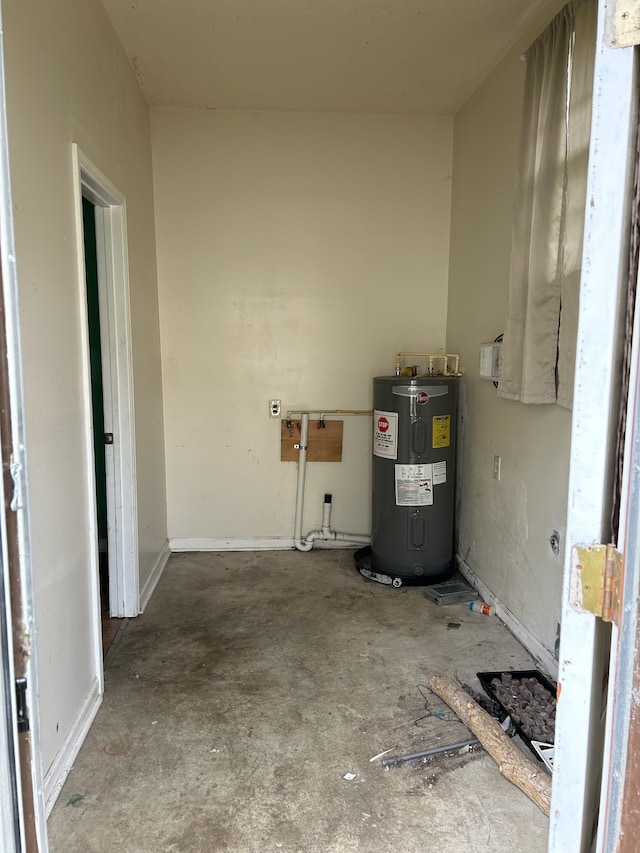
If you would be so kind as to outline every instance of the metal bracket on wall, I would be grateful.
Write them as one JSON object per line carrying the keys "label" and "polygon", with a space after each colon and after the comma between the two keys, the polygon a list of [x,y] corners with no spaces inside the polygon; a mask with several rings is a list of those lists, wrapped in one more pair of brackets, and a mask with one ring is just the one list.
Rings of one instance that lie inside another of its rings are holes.
{"label": "metal bracket on wall", "polygon": [[577,610],[591,613],[606,622],[619,623],[622,589],[624,573],[624,556],[612,545],[593,544],[584,546],[573,546],[571,553],[571,562],[569,598],[571,606]]}
{"label": "metal bracket on wall", "polygon": [[615,0],[606,4],[605,21],[605,40],[609,47],[627,47],[640,44],[640,3],[636,0]]}

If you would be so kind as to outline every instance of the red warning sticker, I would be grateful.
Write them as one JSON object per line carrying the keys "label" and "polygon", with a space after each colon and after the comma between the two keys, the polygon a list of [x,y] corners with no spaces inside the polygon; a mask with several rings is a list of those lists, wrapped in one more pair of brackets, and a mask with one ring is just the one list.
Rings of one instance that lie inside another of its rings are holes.
{"label": "red warning sticker", "polygon": [[394,412],[388,412],[375,410],[374,414],[373,423],[373,455],[390,459],[397,459],[398,414]]}

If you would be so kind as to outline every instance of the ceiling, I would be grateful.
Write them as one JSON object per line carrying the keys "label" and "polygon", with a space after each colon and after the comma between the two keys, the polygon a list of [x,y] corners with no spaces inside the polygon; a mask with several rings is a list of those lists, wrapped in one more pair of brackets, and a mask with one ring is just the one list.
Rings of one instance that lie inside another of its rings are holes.
{"label": "ceiling", "polygon": [[524,31],[547,0],[102,0],[150,104],[193,108],[401,114],[454,114]]}

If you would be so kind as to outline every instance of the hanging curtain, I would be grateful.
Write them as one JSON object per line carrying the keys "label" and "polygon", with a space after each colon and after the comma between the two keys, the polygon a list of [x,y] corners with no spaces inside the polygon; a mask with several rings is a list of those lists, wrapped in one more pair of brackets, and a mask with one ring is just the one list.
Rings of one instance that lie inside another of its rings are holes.
{"label": "hanging curtain", "polygon": [[572,408],[574,383],[581,267],[585,214],[595,55],[597,28],[597,2],[586,2],[576,5],[574,21],[574,41],[571,67],[568,118],[568,137],[566,211],[562,238],[561,299],[558,344],[557,387],[557,402],[568,408]]}
{"label": "hanging curtain", "polygon": [[516,186],[508,303],[498,395],[526,403],[555,403],[571,407],[572,399],[589,139],[597,5],[596,0],[574,0],[565,7],[527,52],[521,151]]}

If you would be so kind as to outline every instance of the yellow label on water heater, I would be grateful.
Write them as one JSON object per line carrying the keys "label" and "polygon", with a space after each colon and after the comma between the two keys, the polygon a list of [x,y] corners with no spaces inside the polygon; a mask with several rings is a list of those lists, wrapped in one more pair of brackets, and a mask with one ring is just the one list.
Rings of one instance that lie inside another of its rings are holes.
{"label": "yellow label on water heater", "polygon": [[434,416],[432,420],[432,446],[434,449],[448,447],[450,446],[450,415],[443,415],[439,416]]}

